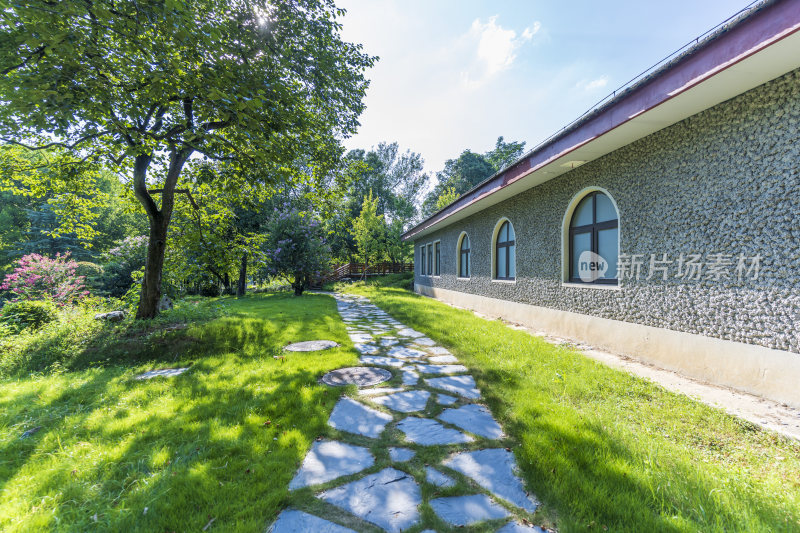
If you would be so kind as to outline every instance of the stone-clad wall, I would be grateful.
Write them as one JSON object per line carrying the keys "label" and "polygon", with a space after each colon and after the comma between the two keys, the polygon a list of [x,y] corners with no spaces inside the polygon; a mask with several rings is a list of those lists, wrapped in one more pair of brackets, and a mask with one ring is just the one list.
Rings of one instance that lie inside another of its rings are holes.
{"label": "stone-clad wall", "polygon": [[[425,285],[708,336],[800,353],[800,71],[794,71],[505,201],[414,242],[417,257],[421,244],[441,239],[441,277],[416,276],[416,283]],[[590,185],[605,188],[619,205],[621,254],[643,254],[647,264],[651,254],[667,253],[673,261],[682,253],[722,254],[762,256],[759,279],[689,281],[674,277],[675,264],[666,282],[660,278],[625,280],[618,290],[563,287],[561,239],[563,215],[574,195]],[[500,217],[509,217],[516,231],[517,283],[491,281],[491,233]],[[472,278],[467,280],[456,279],[457,239],[463,230],[470,234],[472,254]]]}

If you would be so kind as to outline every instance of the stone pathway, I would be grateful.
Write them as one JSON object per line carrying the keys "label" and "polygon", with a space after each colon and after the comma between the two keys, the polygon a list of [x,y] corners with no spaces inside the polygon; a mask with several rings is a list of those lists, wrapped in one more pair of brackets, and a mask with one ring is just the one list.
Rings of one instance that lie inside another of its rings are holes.
{"label": "stone pathway", "polygon": [[315,442],[288,488],[296,493],[296,508],[282,511],[270,529],[271,533],[405,531],[442,532],[468,526],[484,531],[503,533],[545,532],[530,524],[539,502],[525,491],[503,430],[483,404],[474,379],[452,354],[421,333],[402,324],[361,296],[336,295],[338,308],[363,365],[389,378],[368,388],[362,384],[357,397],[342,397],[334,408],[328,422],[333,430],[331,438]]}

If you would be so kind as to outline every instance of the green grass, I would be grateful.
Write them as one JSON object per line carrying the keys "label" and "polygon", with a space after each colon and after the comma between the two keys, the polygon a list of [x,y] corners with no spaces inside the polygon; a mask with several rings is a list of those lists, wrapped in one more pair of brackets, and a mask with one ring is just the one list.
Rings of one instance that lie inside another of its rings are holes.
{"label": "green grass", "polygon": [[557,347],[528,334],[399,288],[398,278],[350,285],[345,289],[362,294],[402,322],[422,332],[450,349],[472,372],[493,413],[508,432],[527,487],[544,502],[535,519],[563,531],[800,531],[800,445],[681,395],[674,394],[653,383],[607,367],[566,348]]}
{"label": "green grass", "polygon": [[[77,340],[59,328],[52,335],[28,339],[4,369],[15,376],[0,380],[0,531],[199,531],[213,518],[212,531],[263,531],[279,510],[292,501],[286,487],[316,436],[327,433],[327,418],[338,396],[317,383],[318,376],[330,369],[351,364],[357,360],[331,297],[316,295],[292,296],[279,294],[218,300],[220,318],[208,320],[204,313],[171,315],[186,329],[167,330],[169,320],[138,325],[111,325],[84,321],[77,329],[91,337]],[[318,354],[287,354],[285,359],[273,359],[287,342],[320,338],[333,339],[344,346]],[[132,377],[149,369],[192,365],[183,376],[140,381]],[[41,425],[41,430],[21,440],[23,432]],[[37,360],[37,346],[51,355]],[[36,376],[25,375],[38,367],[42,372]]]}

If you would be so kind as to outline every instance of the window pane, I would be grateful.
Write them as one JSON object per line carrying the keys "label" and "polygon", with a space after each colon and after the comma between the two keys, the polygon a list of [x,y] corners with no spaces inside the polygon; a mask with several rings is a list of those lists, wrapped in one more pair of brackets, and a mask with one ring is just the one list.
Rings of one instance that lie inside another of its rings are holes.
{"label": "window pane", "polygon": [[497,248],[496,252],[497,258],[497,267],[496,276],[499,278],[503,278],[507,277],[506,251],[506,248]]}
{"label": "window pane", "polygon": [[432,245],[429,244],[427,247],[427,271],[428,275],[431,275],[432,273],[433,254],[432,249],[433,251]]}
{"label": "window pane", "polygon": [[469,249],[470,247],[470,243],[468,235],[465,235],[465,236],[462,242],[462,249]]}
{"label": "window pane", "polygon": [[440,274],[440,243],[437,242],[435,245],[435,274],[438,275]]}
{"label": "window pane", "polygon": [[573,244],[571,252],[571,278],[579,278],[579,272],[578,263],[580,255],[583,251],[591,250],[591,232],[584,233],[576,234],[573,237]]}
{"label": "window pane", "polygon": [[515,233],[513,227],[514,226],[509,223],[507,223],[508,225],[508,240],[512,241],[515,240]]}
{"label": "window pane", "polygon": [[515,278],[515,246],[509,246],[509,252],[508,277]]}
{"label": "window pane", "polygon": [[465,254],[466,260],[466,267],[464,277],[470,277],[471,259],[470,253]]}
{"label": "window pane", "polygon": [[617,279],[618,241],[618,229],[614,228],[598,231],[598,254],[608,263],[608,269],[602,278],[607,279]]}
{"label": "window pane", "polygon": [[616,220],[618,217],[616,210],[612,202],[608,196],[599,192],[596,196],[596,222],[602,222],[612,220]]}
{"label": "window pane", "polygon": [[504,222],[501,227],[500,232],[499,231],[497,242],[500,243],[506,242],[508,239],[508,223]]}
{"label": "window pane", "polygon": [[592,200],[592,195],[589,195],[580,202],[573,215],[571,227],[576,227],[591,224],[593,223]]}
{"label": "window pane", "polygon": [[424,275],[425,273],[425,248],[421,246],[420,251],[420,274]]}

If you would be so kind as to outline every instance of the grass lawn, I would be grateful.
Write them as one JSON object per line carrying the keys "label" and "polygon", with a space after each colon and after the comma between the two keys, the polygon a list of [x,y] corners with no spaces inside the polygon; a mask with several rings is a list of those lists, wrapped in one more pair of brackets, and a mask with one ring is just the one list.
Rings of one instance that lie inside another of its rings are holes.
{"label": "grass lawn", "polygon": [[[514,450],[528,488],[544,502],[536,517],[563,532],[578,531],[800,531],[800,443],[779,436],[645,380],[604,366],[569,349],[555,346],[522,332],[396,287],[357,283],[347,289],[364,295],[405,324],[423,332],[452,351],[470,369],[490,407],[515,444]],[[388,280],[396,285],[406,286],[406,280]]]}
{"label": "grass lawn", "polygon": [[[73,362],[60,371],[0,380],[0,531],[199,531],[214,518],[210,531],[263,531],[289,499],[287,485],[314,439],[327,430],[327,418],[338,396],[315,382],[324,371],[357,361],[332,297],[308,294],[300,298],[280,294],[221,300],[223,317],[201,322],[189,321],[187,329],[141,332],[141,336],[100,339],[114,330],[98,327],[84,344],[74,347]],[[273,359],[287,342],[322,338],[338,341],[345,347],[314,354],[288,354],[284,360]],[[179,377],[137,381],[134,375],[153,368],[187,366],[191,369]],[[42,429],[23,440],[20,434],[39,425]]]}

